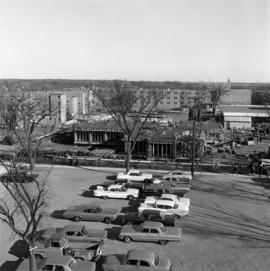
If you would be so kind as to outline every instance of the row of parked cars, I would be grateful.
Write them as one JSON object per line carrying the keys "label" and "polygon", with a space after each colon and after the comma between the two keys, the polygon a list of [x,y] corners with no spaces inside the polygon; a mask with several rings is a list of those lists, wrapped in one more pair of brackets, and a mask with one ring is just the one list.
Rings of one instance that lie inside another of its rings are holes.
{"label": "row of parked cars", "polygon": [[[123,213],[118,208],[104,208],[95,204],[88,204],[69,207],[63,213],[63,218],[69,219],[77,222],[82,220],[91,221],[99,221],[108,224],[113,223],[122,225],[118,238],[122,241],[128,243],[134,241],[156,242],[163,245],[173,241],[180,241],[182,237],[182,233],[179,224],[180,218],[189,214],[190,200],[183,195],[190,190],[191,177],[185,175],[180,171],[175,171],[158,179],[149,174],[142,173],[138,170],[131,169],[127,174],[119,173],[116,179],[91,188],[94,197],[127,199],[131,201],[138,198],[143,198],[143,202],[139,205],[136,211]],[[97,269],[95,263],[100,257],[107,238],[107,230],[93,229],[80,224],[73,224],[58,228],[49,228],[42,232],[39,237],[33,252],[37,260],[38,270],[47,271],[67,271],[84,270],[93,271]],[[147,271],[168,271],[173,269],[170,259],[158,255],[151,251],[140,249],[132,249],[123,257],[112,255],[106,256],[100,268],[104,271],[119,271],[123,270],[138,271],[142,270]],[[17,270],[22,271],[28,270],[24,261]]]}

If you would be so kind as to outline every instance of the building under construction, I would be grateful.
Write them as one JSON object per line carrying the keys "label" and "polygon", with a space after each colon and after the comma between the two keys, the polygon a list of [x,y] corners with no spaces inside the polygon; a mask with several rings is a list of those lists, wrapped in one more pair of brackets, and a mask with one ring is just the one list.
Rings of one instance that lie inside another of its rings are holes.
{"label": "building under construction", "polygon": [[[155,124],[148,124],[141,132],[132,152],[132,157],[136,159],[153,159],[170,160],[187,159],[191,158],[192,154],[193,137],[192,136],[192,122],[187,122],[179,126],[170,126],[166,127]],[[109,154],[125,154],[125,138],[123,133],[114,122],[102,121],[101,122],[91,123],[79,123],[75,125],[68,132],[64,131],[57,137],[62,139],[67,137],[70,144],[89,146],[90,153],[98,154],[100,149],[100,154],[107,154],[102,150],[109,150]],[[196,124],[195,128],[194,147],[194,153],[195,157],[200,157],[203,152],[205,134],[207,134],[208,125],[204,124]]]}

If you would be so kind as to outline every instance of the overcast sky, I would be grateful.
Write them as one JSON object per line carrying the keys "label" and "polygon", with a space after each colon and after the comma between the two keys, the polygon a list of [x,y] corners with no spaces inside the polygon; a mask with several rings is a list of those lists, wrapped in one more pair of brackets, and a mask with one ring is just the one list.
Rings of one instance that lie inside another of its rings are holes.
{"label": "overcast sky", "polygon": [[0,78],[57,78],[80,79],[107,79],[201,81],[226,81],[229,76],[232,82],[270,82],[270,0],[0,0]]}

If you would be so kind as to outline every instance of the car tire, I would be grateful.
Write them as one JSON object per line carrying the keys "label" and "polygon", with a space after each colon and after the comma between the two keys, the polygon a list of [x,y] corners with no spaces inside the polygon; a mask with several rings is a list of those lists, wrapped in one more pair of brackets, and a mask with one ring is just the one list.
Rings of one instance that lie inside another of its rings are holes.
{"label": "car tire", "polygon": [[134,196],[133,195],[129,195],[128,194],[127,199],[130,201],[134,200]]}
{"label": "car tire", "polygon": [[126,236],[123,238],[124,242],[129,243],[133,240],[128,236]]}
{"label": "car tire", "polygon": [[74,256],[74,250],[72,248],[68,247],[66,248],[65,248],[63,252],[64,254],[65,255],[70,256]]}
{"label": "car tire", "polygon": [[73,217],[73,219],[76,223],[77,222],[81,221],[81,217],[77,216]]}
{"label": "car tire", "polygon": [[105,217],[104,219],[104,223],[107,224],[111,224],[112,223],[112,219],[109,217]]}
{"label": "car tire", "polygon": [[168,244],[168,240],[159,240],[159,242],[161,245],[165,245]]}

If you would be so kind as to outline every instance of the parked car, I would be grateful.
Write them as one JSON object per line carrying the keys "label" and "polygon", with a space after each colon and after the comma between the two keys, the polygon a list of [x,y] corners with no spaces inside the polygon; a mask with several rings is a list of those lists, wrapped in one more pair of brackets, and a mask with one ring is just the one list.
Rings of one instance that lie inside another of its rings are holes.
{"label": "parked car", "polygon": [[15,173],[16,172],[11,172],[7,174],[3,175],[0,177],[0,181],[5,182],[14,182],[29,183],[34,181],[37,180],[38,176],[39,176],[38,174],[34,174],[26,170],[20,170]]}
{"label": "parked car", "polygon": [[119,212],[119,209],[115,208],[102,208],[98,205],[90,204],[86,205],[83,205],[70,207],[64,211],[63,216],[65,218],[71,219],[77,222],[82,221],[80,220],[100,221],[105,222],[103,223],[109,224],[116,219],[117,216]]}
{"label": "parked car", "polygon": [[146,221],[137,226],[133,225],[126,225],[121,228],[119,236],[119,239],[124,241],[128,243],[132,241],[140,241],[157,242],[163,245],[168,243],[170,241],[180,241],[182,237],[182,232],[180,227],[165,227],[162,223],[158,222],[150,221]]}
{"label": "parked car", "polygon": [[[79,261],[70,256],[52,255],[41,261],[36,261],[36,271],[94,271],[96,270],[96,266],[94,262],[89,262]],[[16,270],[17,271],[29,271],[29,259],[25,259],[19,265]]]}
{"label": "parked car", "polygon": [[189,210],[190,204],[190,200],[189,198],[181,197],[176,196],[178,195],[172,194],[163,194],[159,197],[155,197],[151,196],[146,197],[144,201],[145,204],[154,204],[156,201],[161,200],[166,200],[171,201],[175,204],[179,204],[178,205],[183,207],[184,210]]}
{"label": "parked car", "polygon": [[141,212],[145,210],[157,210],[162,212],[160,213],[164,213],[168,215],[173,215],[180,218],[189,214],[189,208],[185,207],[187,206],[180,205],[169,200],[158,200],[151,204],[145,203],[141,203],[138,209],[139,212]]}
{"label": "parked car", "polygon": [[102,229],[89,228],[84,225],[78,224],[73,224],[58,228],[49,228],[45,230],[45,231],[42,235],[42,237],[46,239],[50,239],[51,236],[56,233],[63,233],[69,242],[87,242],[91,243],[93,242],[104,243],[107,237],[107,231]]}
{"label": "parked car", "polygon": [[35,258],[39,260],[44,259],[52,255],[66,255],[74,257],[74,258],[86,261],[97,260],[101,256],[102,250],[101,244],[97,243],[78,242],[76,243],[68,241],[64,233],[53,233],[49,239],[40,238],[36,241],[35,245],[36,245],[33,251]]}
{"label": "parked car", "polygon": [[167,176],[168,175],[172,175],[176,176],[180,178],[186,178],[190,180],[192,180],[192,175],[190,173],[186,173],[181,170],[175,170],[168,172]]}
{"label": "parked car", "polygon": [[180,183],[183,184],[190,184],[191,180],[189,178],[176,176],[177,175],[166,175],[162,177],[162,181],[160,182],[164,181],[163,182],[169,181],[170,182],[174,182],[180,184]]}
{"label": "parked car", "polygon": [[99,186],[94,190],[93,191],[95,197],[110,198],[120,198],[125,199],[132,200],[139,197],[139,190],[134,188],[128,188],[124,185],[115,184],[107,187]]}
{"label": "parked car", "polygon": [[180,196],[184,196],[186,192],[188,192],[190,189],[190,185],[184,184],[179,184],[172,182],[164,182],[162,181],[161,183],[157,184],[156,183],[148,185],[145,185],[143,189],[142,194],[144,197],[149,196],[160,196],[164,193],[172,193],[176,194]]}
{"label": "parked car", "polygon": [[145,221],[151,221],[160,222],[164,224],[166,226],[177,226],[179,221],[177,218],[171,215],[167,215],[159,211],[153,210],[145,210],[140,213],[138,212],[134,212],[124,213],[126,214],[121,217],[121,225],[128,224],[136,225],[140,224]]}
{"label": "parked car", "polygon": [[117,174],[117,179],[126,179],[132,181],[142,182],[146,180],[152,179],[153,175],[152,174],[144,173],[143,173],[139,170],[135,169],[132,169],[128,171],[130,172],[125,173],[121,173],[123,172]]}
{"label": "parked car", "polygon": [[163,188],[164,193],[168,193],[180,195],[184,194],[189,191],[190,191],[190,184],[188,183],[179,182],[171,181],[165,180],[167,181],[162,181],[160,184]]}
{"label": "parked car", "polygon": [[165,257],[162,257],[153,252],[148,250],[138,249],[129,250],[128,253],[122,257],[120,259],[113,255],[110,255],[106,257],[102,266],[102,271],[172,271],[172,265],[171,260]]}

